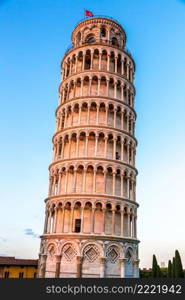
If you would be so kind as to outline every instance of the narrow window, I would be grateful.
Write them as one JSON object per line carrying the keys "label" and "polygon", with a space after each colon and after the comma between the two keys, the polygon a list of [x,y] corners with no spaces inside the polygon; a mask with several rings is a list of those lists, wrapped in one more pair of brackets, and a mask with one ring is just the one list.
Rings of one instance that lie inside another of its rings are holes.
{"label": "narrow window", "polygon": [[10,276],[9,272],[5,272],[4,274],[4,278],[9,278],[9,274]]}
{"label": "narrow window", "polygon": [[80,232],[81,228],[81,219],[75,219],[75,232]]}
{"label": "narrow window", "polygon": [[23,278],[24,276],[24,272],[20,272],[19,274],[19,278]]}

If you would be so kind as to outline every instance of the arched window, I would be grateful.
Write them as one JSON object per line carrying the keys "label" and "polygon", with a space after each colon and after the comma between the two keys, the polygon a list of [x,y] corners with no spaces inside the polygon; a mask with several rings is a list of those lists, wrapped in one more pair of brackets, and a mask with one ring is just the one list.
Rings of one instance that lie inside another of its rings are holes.
{"label": "arched window", "polygon": [[112,40],[112,45],[118,46],[119,48],[119,44],[117,38],[113,37]]}
{"label": "arched window", "polygon": [[92,43],[96,41],[94,34],[88,34],[85,40],[85,43]]}
{"label": "arched window", "polygon": [[102,27],[101,30],[100,35],[101,39],[102,37],[106,37],[106,31],[105,27]]}

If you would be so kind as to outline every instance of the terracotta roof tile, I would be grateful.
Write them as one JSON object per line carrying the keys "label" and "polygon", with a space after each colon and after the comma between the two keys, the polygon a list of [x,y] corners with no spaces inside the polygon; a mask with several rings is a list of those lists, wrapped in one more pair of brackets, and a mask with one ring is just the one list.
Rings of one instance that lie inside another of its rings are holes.
{"label": "terracotta roof tile", "polygon": [[38,264],[38,260],[30,259],[16,259],[15,257],[1,256],[0,257],[0,265],[16,265],[33,266],[37,266]]}

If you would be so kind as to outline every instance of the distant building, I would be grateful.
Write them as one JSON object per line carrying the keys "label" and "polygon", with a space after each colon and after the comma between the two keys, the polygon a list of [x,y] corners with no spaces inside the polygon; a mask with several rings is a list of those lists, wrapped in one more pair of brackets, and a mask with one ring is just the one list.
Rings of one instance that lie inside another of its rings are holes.
{"label": "distant building", "polygon": [[0,278],[36,278],[37,272],[38,260],[26,259],[17,259],[14,257],[0,256]]}

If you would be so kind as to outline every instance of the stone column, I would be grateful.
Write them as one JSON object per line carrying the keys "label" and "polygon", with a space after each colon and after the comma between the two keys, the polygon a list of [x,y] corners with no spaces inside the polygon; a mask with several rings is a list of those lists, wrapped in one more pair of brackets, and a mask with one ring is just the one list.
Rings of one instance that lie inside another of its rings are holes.
{"label": "stone column", "polygon": [[134,231],[135,235],[134,237],[137,238],[137,215],[135,215]]}
{"label": "stone column", "polygon": [[75,54],[75,74],[77,71],[77,56]]}
{"label": "stone column", "polygon": [[67,122],[67,109],[65,109],[65,113],[63,114],[65,114],[64,117],[64,128],[66,128]]}
{"label": "stone column", "polygon": [[81,221],[81,225],[80,232],[83,233],[84,217],[84,208],[82,205],[81,210],[81,214],[80,215]]}
{"label": "stone column", "polygon": [[101,78],[98,78],[98,87],[97,96],[100,96],[100,86]]}
{"label": "stone column", "polygon": [[116,234],[115,233],[115,209],[112,209],[112,235]]}
{"label": "stone column", "polygon": [[127,197],[129,200],[130,196],[130,178],[127,176],[126,180],[127,178]]}
{"label": "stone column", "polygon": [[108,54],[107,61],[107,71],[110,71],[110,54]]}
{"label": "stone column", "polygon": [[67,193],[68,179],[68,171],[67,169],[66,174],[65,187],[65,193]]}
{"label": "stone column", "polygon": [[86,133],[85,142],[85,155],[87,158],[88,150],[88,139],[89,137]]}
{"label": "stone column", "polygon": [[45,212],[45,219],[44,230],[43,234],[47,233],[48,217],[49,215],[47,209]]}
{"label": "stone column", "polygon": [[76,157],[80,156],[79,155],[79,135],[77,135],[76,140],[77,138],[76,147]]}
{"label": "stone column", "polygon": [[105,257],[101,257],[99,258],[100,262],[100,278],[104,278],[105,276],[105,261],[106,261]]}
{"label": "stone column", "polygon": [[63,137],[62,141],[62,145],[61,154],[61,159],[65,158],[64,157],[64,151],[65,141]]}
{"label": "stone column", "polygon": [[57,220],[58,210],[55,206],[54,212],[54,216],[53,227],[53,233],[56,233]]}
{"label": "stone column", "polygon": [[106,121],[106,126],[108,126],[108,112],[109,108],[107,104],[106,107],[106,118],[105,123]]}
{"label": "stone column", "polygon": [[77,256],[77,272],[76,276],[77,278],[81,278],[82,276],[82,263],[83,257],[81,256]]}
{"label": "stone column", "polygon": [[90,97],[91,93],[91,88],[92,82],[92,78],[89,78],[89,87],[88,94]]}
{"label": "stone column", "polygon": [[82,67],[82,71],[84,71],[85,67],[85,53],[83,51],[83,56]]}
{"label": "stone column", "polygon": [[92,207],[91,216],[91,233],[94,233],[94,219],[95,209],[96,208]]}
{"label": "stone column", "polygon": [[128,133],[129,131],[129,112],[127,115],[127,129],[126,129]]}
{"label": "stone column", "polygon": [[45,278],[46,266],[47,254],[42,254],[41,257],[41,263],[40,272],[40,276],[38,277],[42,278]]}
{"label": "stone column", "polygon": [[106,178],[107,172],[108,171],[104,170],[104,194],[106,194]]}
{"label": "stone column", "polygon": [[52,192],[52,182],[53,180],[51,175],[49,178],[49,186],[48,195],[50,196]]}
{"label": "stone column", "polygon": [[123,83],[121,83],[121,101],[123,101]]}
{"label": "stone column", "polygon": [[129,63],[127,63],[127,79],[129,79]]}
{"label": "stone column", "polygon": [[117,82],[114,82],[114,98],[117,98]]}
{"label": "stone column", "polygon": [[127,236],[130,237],[130,209],[128,209],[127,212]]}
{"label": "stone column", "polygon": [[86,191],[85,192],[86,180],[86,170],[84,167],[83,174],[83,181],[82,192],[85,193]]}
{"label": "stone column", "polygon": [[116,180],[116,174],[114,170],[113,172],[113,196],[115,196]]}
{"label": "stone column", "polygon": [[74,173],[73,184],[73,193],[77,192],[76,191],[76,185],[77,173],[77,169],[74,169]]}
{"label": "stone column", "polygon": [[125,278],[125,264],[126,260],[127,259],[123,258],[118,259],[120,260],[120,276],[121,278]]}
{"label": "stone column", "polygon": [[116,160],[116,146],[117,138],[114,138],[113,141],[113,160]]}
{"label": "stone column", "polygon": [[63,234],[64,230],[64,226],[65,214],[65,208],[63,208],[62,211],[62,222],[61,231]]}
{"label": "stone column", "polygon": [[47,229],[47,233],[50,233],[51,227],[51,219],[52,215],[51,211],[49,211],[48,222],[47,226],[48,224]]}
{"label": "stone column", "polygon": [[107,158],[107,144],[108,138],[106,135],[104,139],[105,141],[104,146],[105,144],[104,151],[104,157]]}
{"label": "stone column", "polygon": [[94,69],[93,68],[93,59],[94,49],[92,49],[91,52],[90,65],[90,70]]}
{"label": "stone column", "polygon": [[107,85],[107,97],[109,97],[109,79],[106,79]]}
{"label": "stone column", "polygon": [[82,98],[83,94],[83,78],[81,78],[81,90],[80,95]]}
{"label": "stone column", "polygon": [[121,197],[123,197],[123,181],[124,175],[125,174],[121,173]]}
{"label": "stone column", "polygon": [[70,159],[71,146],[71,136],[69,136],[69,146],[68,150],[69,148],[68,152],[68,156]]}
{"label": "stone column", "polygon": [[117,61],[118,57],[116,55],[115,57],[115,73],[117,73]]}
{"label": "stone column", "polygon": [[94,168],[93,182],[93,193],[97,192],[96,191],[96,171]]}
{"label": "stone column", "polygon": [[116,123],[117,113],[117,109],[114,109],[114,128],[116,128]]}
{"label": "stone column", "polygon": [[127,146],[126,144],[127,150],[127,164],[129,164],[129,155],[130,149],[130,145],[127,141]]}
{"label": "stone column", "polygon": [[96,120],[96,125],[100,124],[99,123],[99,111],[100,107],[101,106],[97,105],[97,109]]}
{"label": "stone column", "polygon": [[95,155],[94,153],[95,157],[97,156],[98,144],[98,135],[96,135],[95,138]]}
{"label": "stone column", "polygon": [[121,137],[121,161],[123,161],[123,157],[124,147],[124,139],[125,138]]}
{"label": "stone column", "polygon": [[124,75],[124,60],[121,60],[121,75]]}
{"label": "stone column", "polygon": [[79,109],[78,120],[78,125],[80,125],[81,121],[81,113],[82,105],[79,105]]}
{"label": "stone column", "polygon": [[124,237],[124,207],[122,204],[121,209],[121,237]]}
{"label": "stone column", "polygon": [[61,259],[61,255],[57,255],[55,256],[56,258],[56,265],[55,274],[55,278],[59,278],[60,276],[60,269]]}
{"label": "stone column", "polygon": [[133,213],[132,214],[132,224],[131,237],[134,238],[135,236],[134,227],[135,229],[135,217]]}
{"label": "stone column", "polygon": [[70,219],[70,229],[69,230],[71,234],[73,231],[73,220],[74,210],[74,206],[71,206]]}
{"label": "stone column", "polygon": [[87,110],[88,108],[87,113],[87,125],[89,125],[90,121],[90,104],[88,104]]}
{"label": "stone column", "polygon": [[101,70],[101,63],[102,57],[102,53],[100,51],[99,56],[99,70]]}
{"label": "stone column", "polygon": [[102,211],[102,220],[103,228],[102,235],[106,234],[105,233],[105,212],[106,210],[103,206]]}
{"label": "stone column", "polygon": [[139,261],[137,258],[133,263],[133,278],[139,278]]}

